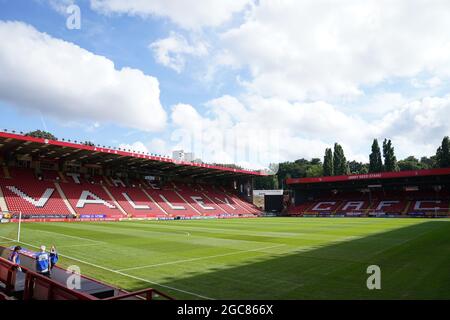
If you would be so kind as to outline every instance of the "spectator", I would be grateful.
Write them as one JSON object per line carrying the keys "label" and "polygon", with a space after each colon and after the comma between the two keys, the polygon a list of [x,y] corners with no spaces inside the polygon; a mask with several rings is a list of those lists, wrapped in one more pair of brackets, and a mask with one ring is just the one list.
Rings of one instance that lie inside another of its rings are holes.
{"label": "spectator", "polygon": [[43,245],[40,247],[41,251],[37,253],[36,253],[35,257],[36,261],[36,272],[40,274],[50,278],[50,267],[49,269],[50,259],[49,255],[46,251],[46,247]]}
{"label": "spectator", "polygon": [[56,264],[59,259],[59,257],[56,249],[54,245],[52,245],[50,252],[50,269],[51,271]]}
{"label": "spectator", "polygon": [[20,251],[23,249],[19,246],[16,246],[11,253],[8,258],[8,260],[15,264],[20,272],[21,271],[22,271],[20,267]]}

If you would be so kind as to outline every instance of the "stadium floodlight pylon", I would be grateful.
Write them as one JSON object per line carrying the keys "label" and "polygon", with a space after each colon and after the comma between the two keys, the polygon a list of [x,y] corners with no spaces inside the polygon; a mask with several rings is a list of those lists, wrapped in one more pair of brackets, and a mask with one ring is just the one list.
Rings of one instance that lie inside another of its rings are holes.
{"label": "stadium floodlight pylon", "polygon": [[0,211],[0,242],[4,243],[7,242],[20,242],[21,236],[21,232],[22,212]]}

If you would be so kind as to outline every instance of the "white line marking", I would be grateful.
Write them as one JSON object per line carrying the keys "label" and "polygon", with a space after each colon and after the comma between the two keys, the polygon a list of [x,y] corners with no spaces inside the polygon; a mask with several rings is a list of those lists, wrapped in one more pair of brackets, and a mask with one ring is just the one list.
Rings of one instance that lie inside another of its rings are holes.
{"label": "white line marking", "polygon": [[235,255],[241,254],[249,252],[255,252],[267,249],[275,248],[276,247],[285,246],[285,244],[279,244],[281,245],[269,246],[271,247],[258,248],[249,250],[245,250],[223,254],[207,256],[183,260],[179,260],[175,261],[162,263],[143,266],[128,268],[117,270],[120,271],[127,271],[140,269],[149,268],[168,265],[182,263],[195,261],[213,258]]}
{"label": "white line marking", "polygon": [[99,246],[99,244],[97,243],[90,243],[88,244],[81,244],[69,245],[65,246],[67,245],[58,246],[58,248],[68,248],[77,247],[94,246]]}
{"label": "white line marking", "polygon": [[[184,293],[201,298],[201,299],[214,300],[213,298],[208,297],[191,292],[173,287],[162,284],[152,281],[131,275],[122,272],[88,262],[67,255],[59,254],[59,256],[65,257],[69,259],[83,263],[83,264],[92,266],[101,269],[114,273],[127,277],[140,281],[166,288],[172,290]],[[21,243],[31,247],[38,248],[40,248],[39,247],[32,244],[21,241],[18,242]],[[13,241],[17,242],[16,240]]]}
{"label": "white line marking", "polygon": [[6,242],[0,242],[0,245],[4,245],[11,244],[11,242],[16,242],[14,241],[10,241]]}
{"label": "white line marking", "polygon": [[42,232],[54,234],[66,237],[82,240],[98,243],[101,243],[108,244],[105,242],[94,240],[87,238],[76,236],[68,235],[61,233],[55,232],[44,230],[40,230],[37,232]]}
{"label": "white line marking", "polygon": [[0,237],[0,238],[4,239],[14,242],[18,241],[17,240],[16,238],[15,240],[13,239],[1,236]]}

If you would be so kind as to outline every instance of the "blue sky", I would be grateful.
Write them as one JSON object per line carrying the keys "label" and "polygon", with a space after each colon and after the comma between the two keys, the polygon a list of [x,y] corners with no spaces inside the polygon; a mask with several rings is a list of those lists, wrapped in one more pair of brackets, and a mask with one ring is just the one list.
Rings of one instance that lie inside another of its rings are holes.
{"label": "blue sky", "polygon": [[[262,168],[273,162],[323,156],[324,149],[337,141],[343,144],[348,159],[367,161],[372,138],[392,138],[398,157],[433,155],[443,135],[450,135],[450,99],[449,92],[450,62],[450,34],[450,4],[446,1],[435,1],[432,7],[425,1],[351,1],[339,4],[325,0],[276,2],[265,0],[208,1],[180,0],[129,1],[109,0],[0,0],[0,70],[5,70],[0,77],[0,127],[20,131],[47,129],[59,137],[90,141],[103,145],[122,146],[155,153],[170,154],[172,150],[182,148],[209,162],[234,162],[248,168]],[[65,10],[72,5],[79,6],[81,14],[81,29],[67,29],[66,20],[71,16]]]}

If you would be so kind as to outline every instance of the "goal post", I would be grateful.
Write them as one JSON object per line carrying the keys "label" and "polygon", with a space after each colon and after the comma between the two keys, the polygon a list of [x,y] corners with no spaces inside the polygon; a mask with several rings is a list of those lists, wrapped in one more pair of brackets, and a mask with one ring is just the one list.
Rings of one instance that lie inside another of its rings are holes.
{"label": "goal post", "polygon": [[16,242],[20,242],[21,227],[22,219],[22,213],[20,212],[0,211],[0,244],[7,245],[5,244]]}

